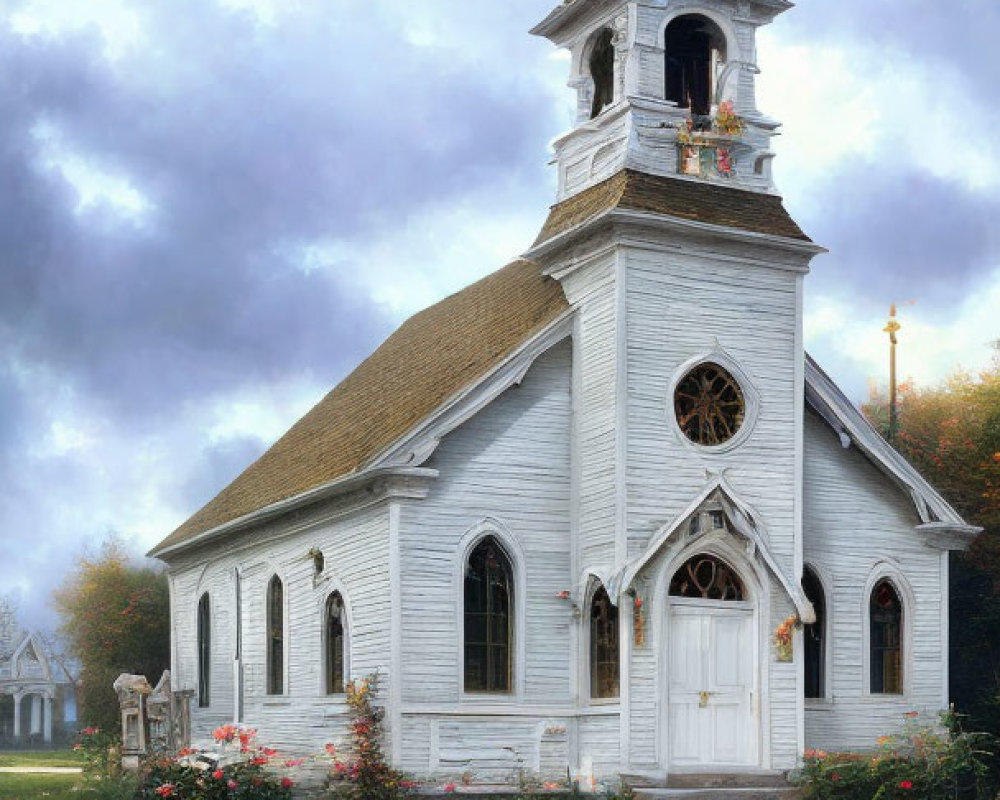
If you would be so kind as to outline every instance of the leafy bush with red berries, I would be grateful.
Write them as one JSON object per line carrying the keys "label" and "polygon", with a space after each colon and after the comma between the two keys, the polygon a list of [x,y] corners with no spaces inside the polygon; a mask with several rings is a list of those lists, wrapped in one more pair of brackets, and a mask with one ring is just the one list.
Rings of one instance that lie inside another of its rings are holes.
{"label": "leafy bush with red berries", "polygon": [[803,765],[795,780],[803,789],[803,800],[941,800],[948,797],[957,800],[983,800],[993,797],[988,762],[994,757],[995,743],[989,735],[961,732],[953,715],[943,715],[941,727],[917,725],[915,713],[909,713],[902,734],[879,737],[877,751],[870,753],[830,753],[820,750],[806,750]]}
{"label": "leafy bush with red berries", "polygon": [[348,706],[351,712],[352,758],[348,760],[341,760],[332,745],[327,745],[327,751],[334,760],[333,769],[330,774],[331,786],[336,796],[357,800],[395,800],[408,791],[416,788],[416,784],[388,765],[381,750],[383,709],[374,705],[373,699],[378,689],[378,674],[372,674],[359,681],[350,681],[346,688]]}

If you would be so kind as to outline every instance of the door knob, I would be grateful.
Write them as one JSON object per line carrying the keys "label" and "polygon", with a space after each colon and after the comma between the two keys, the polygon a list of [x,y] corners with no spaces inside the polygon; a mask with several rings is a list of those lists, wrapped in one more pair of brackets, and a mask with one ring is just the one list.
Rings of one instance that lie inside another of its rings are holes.
{"label": "door knob", "polygon": [[706,708],[708,705],[709,697],[711,696],[711,692],[705,691],[701,691],[699,694],[700,701],[699,702],[699,708]]}

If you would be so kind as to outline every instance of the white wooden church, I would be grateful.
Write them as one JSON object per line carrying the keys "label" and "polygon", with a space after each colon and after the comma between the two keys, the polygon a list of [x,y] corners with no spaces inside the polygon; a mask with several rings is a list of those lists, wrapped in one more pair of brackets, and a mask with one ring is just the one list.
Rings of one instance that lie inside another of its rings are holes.
{"label": "white wooden church", "polygon": [[244,473],[151,552],[170,566],[173,682],[194,692],[193,727],[197,738],[234,719],[257,728],[263,741],[306,752],[346,737],[345,679],[379,671],[392,763],[418,776],[509,776],[519,769],[546,775],[612,776],[793,769],[805,748],[864,748],[914,710],[932,720],[948,703],[948,558],[977,534],[879,435],[803,349],[803,290],[811,259],[821,251],[787,214],[771,180],[772,138],[780,125],[756,109],[756,31],[792,5],[784,0],[566,0],[532,31],[569,50],[579,113],[575,127],[555,142],[559,196],[536,242],[522,258],[411,318]]}

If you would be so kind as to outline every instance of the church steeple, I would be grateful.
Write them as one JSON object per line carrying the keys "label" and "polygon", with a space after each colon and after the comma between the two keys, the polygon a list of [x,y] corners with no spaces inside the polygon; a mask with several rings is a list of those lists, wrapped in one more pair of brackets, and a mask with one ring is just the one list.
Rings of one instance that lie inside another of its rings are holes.
{"label": "church steeple", "polygon": [[656,175],[719,183],[773,194],[770,142],[780,124],[758,112],[755,93],[757,29],[793,4],[783,0],[566,0],[531,32],[545,37],[572,53],[570,87],[577,91],[577,118],[574,128],[554,142],[559,174],[559,202],[627,168]]}

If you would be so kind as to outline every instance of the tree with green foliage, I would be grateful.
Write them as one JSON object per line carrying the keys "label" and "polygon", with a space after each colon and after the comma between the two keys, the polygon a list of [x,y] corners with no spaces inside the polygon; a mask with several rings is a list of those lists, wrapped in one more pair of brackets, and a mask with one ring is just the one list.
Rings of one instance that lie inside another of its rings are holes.
{"label": "tree with green foliage", "polygon": [[105,543],[96,554],[82,556],[74,570],[54,593],[54,604],[61,618],[60,631],[73,655],[81,664],[80,718],[85,724],[113,731],[118,730],[118,703],[112,684],[120,673],[144,674],[154,684],[169,665],[169,597],[166,576],[162,568],[142,563],[126,550],[120,541],[113,539]]}
{"label": "tree with green foliage", "polygon": [[[977,375],[960,372],[936,388],[919,388],[909,382],[899,386],[897,449],[930,481],[969,522],[984,528],[967,553],[954,555],[951,561],[951,695],[958,711],[969,716],[971,725],[1000,735],[1000,348],[990,368]],[[885,399],[876,396],[863,410],[880,430],[885,431],[889,413]]]}

